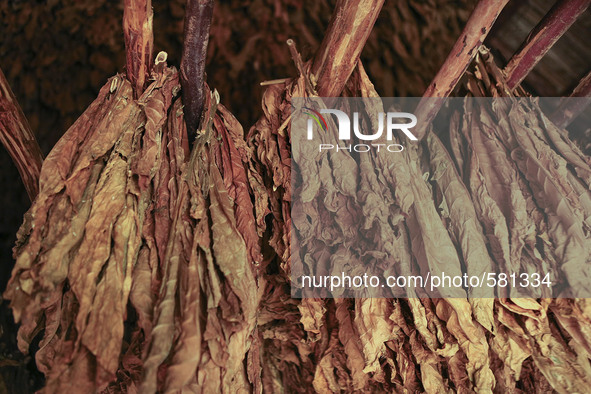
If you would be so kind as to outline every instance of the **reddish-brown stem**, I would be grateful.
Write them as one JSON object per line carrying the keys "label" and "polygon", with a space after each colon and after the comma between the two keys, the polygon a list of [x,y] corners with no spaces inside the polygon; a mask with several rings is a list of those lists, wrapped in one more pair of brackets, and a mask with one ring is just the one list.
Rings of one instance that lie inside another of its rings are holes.
{"label": "reddish-brown stem", "polygon": [[470,17],[461,35],[454,45],[446,60],[425,92],[421,101],[415,112],[419,122],[414,130],[418,139],[422,139],[427,129],[427,125],[436,117],[442,103],[441,99],[436,101],[428,98],[435,97],[445,98],[449,96],[474,58],[500,13],[509,0],[480,0]]}
{"label": "reddish-brown stem", "polygon": [[295,43],[292,39],[288,39],[287,44],[293,61],[300,74],[300,75],[304,76],[305,85],[306,87],[306,91],[310,94],[316,94],[307,75],[305,71],[305,67],[301,56],[297,50]]}
{"label": "reddish-brown stem", "polygon": [[205,99],[204,87],[205,83],[205,67],[210,28],[213,12],[213,0],[187,0],[185,15],[184,40],[180,71],[180,76],[184,109],[184,115],[190,142],[192,143],[202,115]]}
{"label": "reddish-brown stem", "polygon": [[153,33],[152,22],[153,16],[151,0],[124,0],[124,11],[123,24],[126,52],[126,63],[127,77],[132,84],[135,98],[138,98],[143,92],[149,77],[152,65],[153,37]]}
{"label": "reddish-brown stem", "polygon": [[36,139],[12,91],[4,75],[0,69],[0,140],[10,155],[18,170],[30,199],[33,201],[37,195],[39,190],[39,177],[43,160],[43,155]]}
{"label": "reddish-brown stem", "polygon": [[312,64],[312,72],[317,82],[316,89],[320,97],[334,97],[339,96],[353,70],[357,64],[359,57],[373,27],[383,4],[385,0],[338,0],[326,33]]}
{"label": "reddish-brown stem", "polygon": [[560,128],[565,128],[576,118],[580,115],[591,102],[591,70],[586,76],[582,78],[569,97],[562,100],[560,104],[550,117],[550,119],[554,124]]}
{"label": "reddish-brown stem", "polygon": [[569,28],[586,9],[591,2],[591,0],[559,0],[530,33],[528,37],[512,57],[505,68],[505,73],[507,77],[507,84],[510,89],[513,89],[520,84],[523,80],[555,43]]}
{"label": "reddish-brown stem", "polygon": [[591,71],[589,71],[580,81],[571,94],[570,97],[590,97],[591,95]]}

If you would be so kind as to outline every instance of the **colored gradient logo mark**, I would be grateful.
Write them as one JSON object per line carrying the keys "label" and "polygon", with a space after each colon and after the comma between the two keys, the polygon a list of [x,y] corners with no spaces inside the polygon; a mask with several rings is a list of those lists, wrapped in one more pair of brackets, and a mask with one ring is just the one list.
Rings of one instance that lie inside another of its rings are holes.
{"label": "colored gradient logo mark", "polygon": [[[320,128],[322,130],[326,132],[328,129],[327,123],[324,118],[319,112],[308,107],[303,107],[304,110],[308,112],[305,112],[314,119]],[[309,139],[311,139],[311,127],[308,127],[309,131]],[[308,121],[311,122],[311,120]]]}

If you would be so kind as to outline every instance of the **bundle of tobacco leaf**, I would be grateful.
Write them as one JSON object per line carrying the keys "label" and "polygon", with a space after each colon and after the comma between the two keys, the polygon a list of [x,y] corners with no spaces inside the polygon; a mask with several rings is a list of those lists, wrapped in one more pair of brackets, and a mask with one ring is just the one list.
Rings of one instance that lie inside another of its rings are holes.
{"label": "bundle of tobacco leaf", "polygon": [[[423,390],[438,392],[451,388],[490,389],[495,383],[488,356],[489,347],[485,332],[493,327],[493,300],[438,299],[370,299],[303,299],[297,303],[299,314],[293,316],[293,300],[280,309],[273,308],[273,323],[260,325],[258,329],[267,340],[263,342],[264,354],[280,354],[264,364],[266,369],[275,369],[274,376],[262,375],[265,388],[280,384],[287,391],[307,391],[301,385],[302,380],[319,392],[330,392],[364,390]],[[391,254],[397,253],[397,260],[410,263],[412,254],[426,253],[420,245],[431,248],[435,258],[458,258],[446,230],[439,220],[433,221],[437,213],[427,185],[420,174],[395,171],[402,168],[411,168],[409,159],[416,158],[417,152],[412,152],[410,157],[391,155],[392,163],[372,163],[381,175],[372,175],[371,165],[346,157],[333,161],[331,171],[357,172],[359,185],[331,184],[333,196],[325,199],[320,187],[311,187],[318,193],[313,210],[307,211],[314,223],[323,210],[328,209],[326,201],[345,200],[358,204],[363,211],[363,203],[380,204],[391,215],[376,225],[382,227],[378,234],[395,240]],[[269,203],[266,207],[273,215],[269,226],[269,243],[278,255],[276,280],[269,281],[267,293],[272,295],[272,302],[282,290],[289,298],[290,253],[300,252],[289,244],[291,225],[289,202],[291,189],[290,164],[290,131],[288,119],[291,112],[291,97],[306,96],[304,76],[285,87],[276,87],[268,89],[263,100],[265,115],[249,132],[248,141],[258,155],[254,165],[258,172],[274,174],[266,179],[265,189],[256,200]],[[377,96],[360,64],[349,81],[349,91],[363,97]],[[424,237],[419,223],[430,220],[437,225],[438,236]],[[343,228],[336,238],[350,245],[355,235]],[[393,188],[377,186],[374,176],[383,176]],[[425,218],[412,223],[403,220],[412,209],[413,216]],[[447,240],[450,248],[434,245],[432,239]],[[298,377],[279,371],[300,371]],[[261,308],[266,309],[267,296],[263,296]],[[329,188],[329,180],[322,180],[322,188]],[[340,260],[346,261],[351,255],[344,254]],[[406,241],[412,235],[412,248]],[[291,336],[279,335],[283,332],[292,332]],[[315,242],[323,237],[317,233]]]}
{"label": "bundle of tobacco leaf", "polygon": [[188,389],[197,385],[207,392],[247,390],[254,376],[243,362],[252,340],[258,297],[254,274],[262,259],[248,187],[249,176],[243,164],[250,159],[250,151],[244,141],[242,127],[220,103],[216,92],[208,99],[205,128],[199,132],[190,157],[182,108],[178,72],[161,64],[152,75],[153,82],[137,100],[133,100],[131,84],[120,75],[113,77],[102,89],[98,97],[58,143],[44,162],[40,182],[40,191],[19,232],[15,253],[17,261],[5,297],[10,299],[15,318],[21,325],[18,335],[20,349],[26,353],[33,340],[39,343],[35,355],[38,367],[46,376],[45,392],[81,391],[148,392]]}
{"label": "bundle of tobacco leaf", "polygon": [[[347,207],[346,216],[364,218],[389,247],[382,252],[406,272],[449,270],[462,265],[472,274],[489,271],[545,272],[559,270],[573,289],[584,285],[589,258],[589,191],[590,161],[568,137],[566,131],[556,128],[545,116],[535,100],[496,107],[494,113],[471,107],[453,115],[446,130],[432,130],[418,148],[409,147],[401,155],[356,157],[345,150],[336,158],[323,161],[317,156],[296,163],[314,172],[325,166],[318,184],[308,183],[298,192],[315,192],[301,208],[312,221],[311,233],[290,246],[291,217],[290,202],[292,189],[303,187],[289,176],[294,164],[291,158],[291,98],[307,96],[305,76],[284,86],[269,87],[263,98],[264,115],[249,132],[248,143],[256,153],[255,170],[267,175],[264,189],[254,190],[258,201],[267,203],[257,210],[258,224],[265,224],[270,243],[278,258],[260,309],[273,312],[257,328],[263,336],[263,354],[267,354],[263,376],[264,388],[303,392],[302,381],[318,392],[362,391],[538,391],[583,392],[591,382],[589,315],[587,299],[512,297],[499,291],[499,298],[304,299],[278,303],[280,293],[288,300],[291,253],[305,253],[311,260],[325,238],[319,231],[329,228],[334,239],[344,246],[336,259],[324,259],[326,272],[340,271],[335,263],[355,261],[357,234],[349,231],[344,216],[326,214],[336,206]],[[513,97],[488,51],[482,47],[466,79],[469,96]],[[347,84],[347,95],[364,97],[378,97],[360,62]],[[354,185],[341,182],[343,173],[354,174]],[[273,220],[262,223],[267,210]]]}

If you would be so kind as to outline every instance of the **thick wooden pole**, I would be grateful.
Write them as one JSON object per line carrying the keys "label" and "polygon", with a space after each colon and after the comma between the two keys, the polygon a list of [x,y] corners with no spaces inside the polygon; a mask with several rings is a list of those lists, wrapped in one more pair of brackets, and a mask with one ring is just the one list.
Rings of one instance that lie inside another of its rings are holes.
{"label": "thick wooden pole", "polygon": [[151,0],[124,0],[124,13],[123,24],[126,52],[126,62],[127,78],[132,84],[135,98],[138,98],[143,92],[150,75],[152,66],[153,46],[153,29],[152,25],[153,13],[151,4]]}
{"label": "thick wooden pole", "polygon": [[505,73],[507,77],[507,86],[512,89],[519,85],[540,60],[588,7],[591,2],[591,0],[559,0],[531,32],[526,40],[516,52],[510,60],[505,68]]}
{"label": "thick wooden pole", "polygon": [[580,115],[591,102],[591,70],[586,76],[582,78],[569,97],[570,98],[563,99],[557,109],[551,114],[550,119],[554,124],[560,128],[565,128],[576,118]]}
{"label": "thick wooden pole", "polygon": [[39,177],[43,160],[43,156],[41,150],[29,125],[2,71],[0,69],[0,140],[10,155],[18,170],[30,199],[33,201],[37,195],[39,190]]}
{"label": "thick wooden pole", "polygon": [[479,48],[487,36],[497,18],[509,0],[480,0],[470,17],[461,35],[454,45],[446,60],[425,92],[421,101],[415,112],[419,122],[415,130],[417,138],[421,139],[427,130],[427,126],[436,116],[442,104],[428,98],[433,97],[448,97],[456,86],[458,82],[478,52]]}
{"label": "thick wooden pole", "polygon": [[214,0],[187,0],[185,15],[184,40],[180,71],[180,75],[184,108],[184,115],[190,142],[192,143],[201,118],[205,101],[205,67],[210,28],[213,12]]}
{"label": "thick wooden pole", "polygon": [[349,77],[357,64],[359,57],[373,27],[383,4],[385,0],[338,0],[326,33],[312,64],[312,72],[317,82],[316,89],[320,97],[334,97],[339,96]]}

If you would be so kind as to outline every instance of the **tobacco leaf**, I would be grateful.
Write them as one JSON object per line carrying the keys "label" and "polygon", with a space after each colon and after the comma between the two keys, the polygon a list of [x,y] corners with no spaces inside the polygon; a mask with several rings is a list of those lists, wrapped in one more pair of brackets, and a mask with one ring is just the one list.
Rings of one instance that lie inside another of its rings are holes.
{"label": "tobacco leaf", "polygon": [[535,225],[529,219],[526,199],[519,184],[519,175],[515,165],[510,159],[509,155],[499,140],[495,136],[495,130],[494,121],[486,110],[480,109],[480,117],[472,121],[469,140],[478,158],[483,179],[491,196],[503,213],[510,233],[510,250],[511,259],[505,269],[514,270],[521,264],[523,249],[526,245],[531,247],[535,242]]}
{"label": "tobacco leaf", "polygon": [[588,188],[591,186],[591,165],[589,157],[584,154],[580,149],[568,136],[567,132],[558,128],[545,116],[543,112],[538,110],[536,114],[541,120],[540,124],[545,132],[549,140],[558,154],[574,167],[575,172]]}
{"label": "tobacco leaf", "polygon": [[[224,293],[234,295],[220,301],[221,306],[227,303],[226,308],[222,309],[220,318],[228,322],[221,327],[227,342],[225,367],[222,372],[224,390],[234,391],[247,388],[247,382],[243,362],[249,345],[251,333],[254,329],[257,300],[257,288],[251,266],[247,257],[246,245],[237,229],[232,205],[223,184],[221,176],[212,163],[210,167],[210,179],[209,190],[210,202],[209,211],[211,216],[213,245],[216,266],[225,277]],[[213,304],[209,308],[217,306]]]}
{"label": "tobacco leaf", "polygon": [[[466,271],[469,276],[481,277],[484,273],[493,272],[493,263],[486,248],[484,235],[469,194],[455,170],[453,164],[442,143],[435,135],[432,134],[426,137],[431,157],[431,179],[436,182],[448,202],[449,216],[454,237],[459,245]],[[473,307],[473,312],[476,319],[483,327],[490,331],[493,326],[493,299],[484,292],[480,294],[483,298],[479,298],[477,290],[471,295],[470,302]]]}
{"label": "tobacco leaf", "polygon": [[247,164],[252,160],[252,152],[244,140],[244,133],[242,127],[233,116],[222,104],[218,106],[219,115],[214,120],[214,128],[221,144],[215,144],[213,148],[219,148],[221,159],[217,162],[223,177],[225,187],[230,197],[234,202],[237,229],[244,239],[247,245],[251,264],[259,265],[263,262],[258,234],[255,226],[254,209],[251,199],[251,192],[249,184]]}
{"label": "tobacco leaf", "polygon": [[384,377],[378,378],[379,375],[384,375],[380,364],[380,360],[386,353],[386,342],[392,339],[392,333],[391,320],[387,318],[390,314],[391,306],[387,299],[379,298],[362,298],[356,300],[355,311],[355,325],[359,334],[361,345],[362,343],[365,363],[364,371],[366,374],[373,373],[374,379],[385,379]]}
{"label": "tobacco leaf", "polygon": [[364,373],[365,365],[365,361],[361,344],[358,340],[359,335],[354,324],[351,314],[351,310],[350,301],[346,299],[335,299],[336,309],[335,316],[339,324],[338,337],[340,342],[344,348],[344,351],[347,357],[347,367],[351,372],[352,384],[353,390],[359,390],[366,386],[369,377]]}

